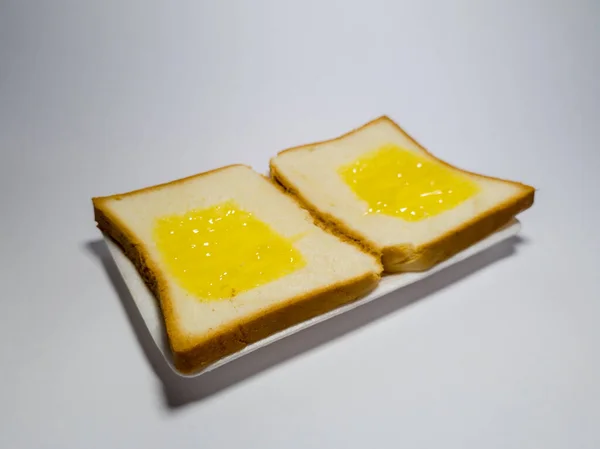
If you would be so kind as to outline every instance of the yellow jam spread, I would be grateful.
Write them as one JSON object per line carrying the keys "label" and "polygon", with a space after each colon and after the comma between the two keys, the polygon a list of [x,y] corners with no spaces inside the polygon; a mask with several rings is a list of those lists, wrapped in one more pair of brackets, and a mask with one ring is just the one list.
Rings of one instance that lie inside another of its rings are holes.
{"label": "yellow jam spread", "polygon": [[154,236],[157,247],[170,271],[181,287],[201,299],[208,300],[230,299],[240,293],[270,282],[293,272],[307,264],[301,254],[294,246],[291,239],[284,238],[250,213],[241,209],[235,202],[229,201],[206,209],[190,211],[182,215],[165,216],[155,221]]}
{"label": "yellow jam spread", "polygon": [[478,192],[478,185],[467,177],[436,161],[421,156],[392,144],[387,144],[358,158],[350,164],[342,166],[339,170],[340,175],[358,197],[369,205],[364,214],[385,214],[413,222],[434,216],[457,206]]}

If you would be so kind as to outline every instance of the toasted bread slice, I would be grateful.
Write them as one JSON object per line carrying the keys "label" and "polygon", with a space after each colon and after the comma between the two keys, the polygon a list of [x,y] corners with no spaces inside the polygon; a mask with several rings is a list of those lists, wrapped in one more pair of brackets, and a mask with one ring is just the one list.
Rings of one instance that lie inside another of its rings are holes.
{"label": "toasted bread slice", "polygon": [[374,288],[379,280],[382,268],[378,259],[316,226],[310,214],[267,178],[242,165],[234,165],[164,184],[118,195],[93,198],[97,226],[120,245],[160,303],[176,367],[183,373],[197,371],[217,360],[267,336],[356,299]]}
{"label": "toasted bread slice", "polygon": [[435,157],[421,146],[388,117],[382,116],[353,131],[334,139],[289,149],[281,152],[270,161],[271,176],[289,192],[298,198],[313,214],[338,232],[355,240],[380,257],[386,272],[423,271],[448,258],[506,225],[515,215],[531,206],[534,199],[534,188],[523,184],[481,175],[461,170]]}

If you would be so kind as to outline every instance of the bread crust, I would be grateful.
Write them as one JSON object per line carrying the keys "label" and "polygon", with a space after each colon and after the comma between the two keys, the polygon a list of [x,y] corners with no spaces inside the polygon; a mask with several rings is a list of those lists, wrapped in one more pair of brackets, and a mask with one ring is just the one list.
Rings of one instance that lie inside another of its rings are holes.
{"label": "bread crust", "polygon": [[380,273],[368,273],[362,276],[280,302],[249,317],[245,317],[236,321],[199,336],[185,333],[179,324],[167,287],[167,283],[161,272],[152,260],[144,244],[126,224],[113,214],[106,205],[107,200],[119,200],[124,197],[161,188],[242,164],[235,164],[165,183],[144,188],[121,194],[92,198],[95,217],[98,228],[115,242],[132,262],[145,283],[158,301],[162,312],[175,367],[180,372],[186,374],[196,373],[222,358],[238,351],[249,345],[287,328],[351,302],[366,294],[377,286],[380,279]]}
{"label": "bread crust", "polygon": [[431,158],[451,169],[473,176],[509,183],[519,188],[519,193],[508,200],[462,224],[432,241],[420,246],[408,244],[381,247],[367,237],[356,231],[332,215],[320,210],[303,195],[290,180],[285,177],[277,168],[272,157],[270,164],[270,173],[272,178],[292,195],[298,198],[305,208],[333,229],[335,233],[341,233],[360,243],[371,253],[379,256],[386,273],[425,271],[490,235],[507,224],[519,213],[531,207],[534,201],[535,188],[521,183],[483,175],[458,168],[438,158],[421,145],[401,127],[388,117],[384,115],[340,136],[326,140],[294,147],[281,151],[278,154],[305,149],[314,146],[341,140],[370,126],[383,121],[393,125],[401,133]]}

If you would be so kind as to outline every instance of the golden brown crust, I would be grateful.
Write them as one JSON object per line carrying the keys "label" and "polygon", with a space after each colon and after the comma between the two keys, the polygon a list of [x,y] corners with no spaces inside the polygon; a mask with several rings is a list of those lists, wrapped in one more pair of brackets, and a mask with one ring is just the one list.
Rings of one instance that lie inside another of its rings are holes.
{"label": "golden brown crust", "polygon": [[167,185],[171,185],[231,167],[227,166],[182,179],[122,194],[93,198],[95,219],[100,230],[114,240],[132,262],[146,284],[159,302],[163,315],[175,366],[181,373],[190,373],[197,372],[218,360],[262,339],[293,325],[334,309],[358,298],[376,287],[380,278],[380,273],[372,273],[296,297],[274,305],[267,310],[214,330],[212,333],[199,336],[184,333],[178,324],[172,301],[169,295],[165,280],[151,258],[142,241],[136,237],[126,224],[113,215],[104,203],[108,200],[117,199],[137,193],[150,191]]}
{"label": "golden brown crust", "polygon": [[367,251],[380,256],[386,273],[417,271],[424,271],[454,255],[498,230],[508,223],[514,216],[530,207],[534,201],[535,188],[524,184],[483,175],[458,168],[438,158],[422,146],[396,123],[387,116],[381,116],[353,130],[335,138],[291,148],[279,152],[278,154],[305,149],[326,143],[338,141],[367,127],[382,121],[392,124],[414,144],[432,158],[449,168],[477,177],[509,183],[519,188],[520,193],[507,201],[486,212],[481,214],[434,240],[418,247],[409,244],[381,247],[330,214],[319,210],[317,206],[309,201],[276,167],[272,158],[270,162],[271,177],[292,195],[297,197],[311,213],[320,219],[337,234],[345,234],[355,241],[360,242]]}
{"label": "golden brown crust", "polygon": [[134,190],[124,193],[116,194],[100,197],[96,197],[92,198],[93,204],[100,203],[105,200],[115,199],[116,200],[120,200],[125,197],[145,192],[149,192],[164,187],[176,185],[198,177],[200,177],[211,174],[216,172],[235,167],[244,167],[252,169],[250,166],[243,164],[232,164],[220,167],[196,174],[170,181]]}
{"label": "golden brown crust", "polygon": [[[387,121],[399,128],[401,128],[388,117],[384,115],[382,115],[364,124],[345,133],[333,138],[301,145],[285,149],[278,152],[278,155],[288,152],[304,149],[314,146],[337,141],[356,133],[378,122],[383,121]],[[414,142],[417,143],[408,134],[401,130],[402,132]]]}
{"label": "golden brown crust", "polygon": [[188,373],[200,370],[226,356],[234,353],[249,345],[292,326],[335,309],[340,306],[351,302],[363,296],[375,288],[381,277],[373,272],[363,276],[294,298],[278,304],[249,318],[244,319],[224,330],[213,338],[200,342],[190,351],[175,353],[174,359],[177,369],[184,373]]}
{"label": "golden brown crust", "polygon": [[518,213],[530,207],[534,200],[534,190],[521,192],[523,193],[485,213],[475,217],[461,226],[424,245],[417,247],[410,245],[400,245],[383,248],[382,261],[387,273],[395,272],[424,271],[449,258],[500,229],[510,222]]}

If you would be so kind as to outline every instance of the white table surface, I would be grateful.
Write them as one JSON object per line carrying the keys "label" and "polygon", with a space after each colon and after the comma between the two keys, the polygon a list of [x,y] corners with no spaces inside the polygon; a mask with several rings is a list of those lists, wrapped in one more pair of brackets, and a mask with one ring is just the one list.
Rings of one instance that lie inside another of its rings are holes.
{"label": "white table surface", "polygon": [[[215,447],[304,448],[600,448],[600,211],[600,3],[591,1],[414,1],[322,1],[54,2],[0,1],[0,284],[3,298],[0,320],[0,448],[210,448]],[[468,169],[528,182],[539,188],[534,208],[521,215],[522,236],[422,283],[292,337],[194,381],[177,381],[168,371],[144,331],[94,225],[90,198],[158,183],[233,162],[244,162],[264,171],[269,156],[286,147],[336,135],[386,112],[436,154]]]}

